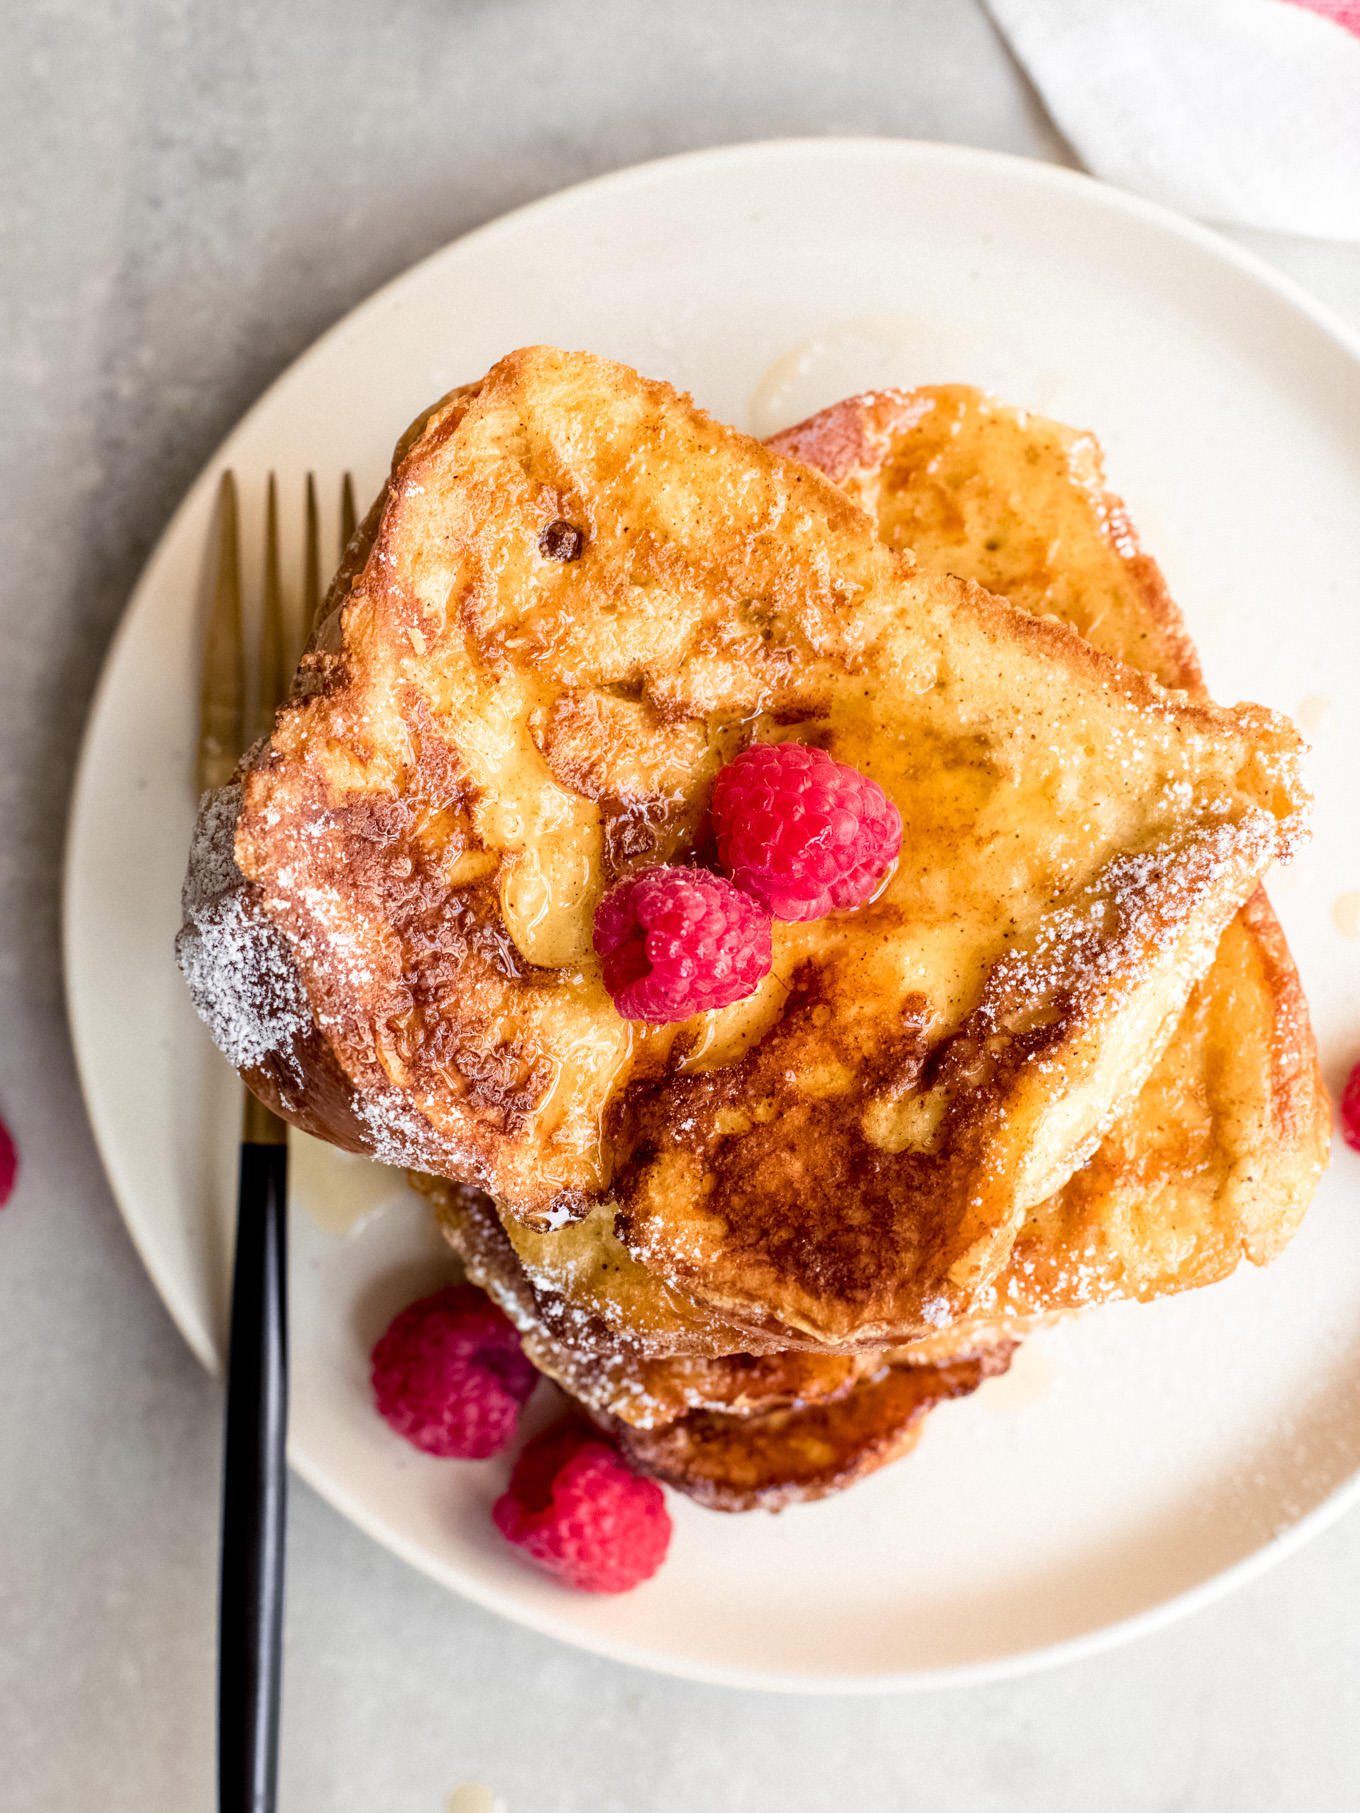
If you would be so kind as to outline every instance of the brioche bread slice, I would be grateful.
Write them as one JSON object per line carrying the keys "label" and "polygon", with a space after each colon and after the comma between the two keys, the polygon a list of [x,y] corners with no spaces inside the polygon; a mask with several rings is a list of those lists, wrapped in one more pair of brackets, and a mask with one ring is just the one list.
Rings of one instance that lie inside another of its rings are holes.
{"label": "brioche bread slice", "polygon": [[[1265,891],[1257,890],[1230,926],[1140,1098],[1060,1192],[1030,1213],[1009,1262],[976,1307],[982,1317],[1028,1318],[1119,1297],[1150,1298],[1216,1281],[1247,1257],[1259,1266],[1276,1257],[1296,1231],[1328,1160],[1331,1118],[1302,986]],[[1206,696],[1196,649],[1157,565],[1142,549],[1122,500],[1108,490],[1096,437],[1005,404],[967,385],[946,385],[852,397],[772,439],[775,449],[819,468],[876,518],[882,540],[926,569],[976,581],[1035,615],[1058,615],[1095,646],[1197,697]]]}
{"label": "brioche bread slice", "polygon": [[[971,1352],[953,1351],[939,1362],[907,1352],[840,1354],[787,1350],[648,1357],[647,1315],[639,1332],[614,1333],[601,1319],[530,1282],[490,1198],[475,1188],[413,1173],[411,1184],[427,1197],[470,1278],[498,1302],[521,1331],[524,1350],[540,1370],[568,1393],[608,1432],[638,1468],[715,1510],[774,1510],[834,1494],[908,1452],[919,1438],[926,1415],[941,1402],[970,1394],[987,1378],[1006,1371],[1015,1343],[996,1339]],[[665,1298],[664,1288],[635,1267],[635,1290]]]}
{"label": "brioche bread slice", "polygon": [[925,1417],[943,1402],[971,1395],[986,1379],[1006,1371],[1013,1349],[1004,1346],[939,1365],[884,1364],[856,1379],[840,1396],[797,1398],[738,1414],[718,1409],[692,1408],[656,1429],[640,1429],[607,1417],[597,1417],[637,1468],[710,1508],[724,1511],[777,1510],[837,1493],[910,1452],[923,1434]]}
{"label": "brioche bread slice", "polygon": [[[261,1092],[297,1122],[351,1147],[486,1185],[513,1215],[548,1228],[611,1204],[623,1244],[661,1279],[736,1325],[830,1346],[907,1340],[966,1315],[1002,1267],[1025,1213],[1065,1181],[1140,1088],[1232,915],[1303,828],[1297,740],[1282,719],[1253,706],[1226,711],[1167,692],[1075,636],[960,581],[923,574],[879,543],[873,523],[821,476],[714,422],[668,388],[606,361],[536,347],[504,359],[478,388],[435,409],[393,475],[367,563],[265,747],[232,798],[205,813],[182,952],[198,997]],[[715,769],[750,739],[816,741],[883,782],[908,825],[902,862],[878,901],[847,918],[777,928],[774,974],[753,1000],[677,1028],[630,1028],[611,1008],[588,941],[600,888],[638,860],[693,858]]]}

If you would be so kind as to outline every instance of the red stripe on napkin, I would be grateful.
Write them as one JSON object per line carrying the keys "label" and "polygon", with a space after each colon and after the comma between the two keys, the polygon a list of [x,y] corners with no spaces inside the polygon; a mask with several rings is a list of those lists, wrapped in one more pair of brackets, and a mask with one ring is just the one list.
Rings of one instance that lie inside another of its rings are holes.
{"label": "red stripe on napkin", "polygon": [[1333,22],[1360,38],[1360,0],[1284,0],[1284,3],[1301,7]]}

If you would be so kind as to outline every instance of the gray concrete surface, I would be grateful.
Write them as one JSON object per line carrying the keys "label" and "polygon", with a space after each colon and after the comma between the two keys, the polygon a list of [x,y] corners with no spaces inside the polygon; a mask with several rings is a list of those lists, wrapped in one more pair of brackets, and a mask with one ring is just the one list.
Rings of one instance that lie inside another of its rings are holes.
{"label": "gray concrete surface", "polygon": [[[950,139],[1065,160],[1064,147],[973,0],[393,0],[386,6],[295,0],[4,0],[0,93],[0,547],[0,1103],[24,1151],[22,1182],[0,1225],[0,1807],[19,1813],[195,1813],[212,1805],[213,1618],[220,1399],[170,1326],[123,1233],[86,1128],[61,1011],[56,894],[65,804],[80,727],[107,641],[138,570],[181,492],[236,415],[321,328],[418,256],[513,205],[595,172],[696,145],[791,134],[864,132]],[[282,1804],[287,1813],[439,1813],[456,1782],[481,1777],[519,1813],[820,1813],[820,1809],[1160,1813],[1327,1813],[1360,1805],[1360,1522],[1353,1517],[1256,1585],[1189,1622],[1100,1660],[987,1690],[858,1703],[744,1695],[683,1685],[583,1657],[476,1611],[379,1550],[299,1485],[293,1503]],[[1255,236],[1251,242],[1360,321],[1360,251]]]}

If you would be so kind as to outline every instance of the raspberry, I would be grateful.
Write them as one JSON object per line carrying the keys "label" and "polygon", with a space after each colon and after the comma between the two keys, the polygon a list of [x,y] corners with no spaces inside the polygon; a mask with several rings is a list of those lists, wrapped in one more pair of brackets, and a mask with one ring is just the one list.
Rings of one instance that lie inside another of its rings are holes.
{"label": "raspberry", "polygon": [[750,747],[720,771],[715,787],[712,810],[719,858],[736,884],[764,903],[778,920],[812,920],[834,909],[853,908],[868,899],[900,850],[902,826],[898,810],[877,783],[817,748],[788,743]]}
{"label": "raspberry", "polygon": [[17,1175],[19,1161],[17,1148],[6,1124],[0,1119],[0,1207],[4,1206],[12,1193]]}
{"label": "raspberry", "polygon": [[1345,1143],[1360,1152],[1360,1061],[1352,1070],[1342,1093],[1339,1106],[1339,1120],[1341,1133]]}
{"label": "raspberry", "polygon": [[603,960],[603,980],[619,1013],[625,1018],[659,1023],[684,1020],[699,1012],[722,1007],[751,994],[772,965],[771,922],[764,909],[726,879],[702,870],[658,866],[638,870],[611,889],[601,902],[594,919],[594,947]]}
{"label": "raspberry", "polygon": [[397,1315],[372,1351],[372,1384],[379,1411],[395,1431],[426,1453],[442,1457],[480,1460],[500,1451],[514,1435],[520,1409],[534,1388],[539,1374],[521,1350],[518,1334],[507,1317],[474,1286],[448,1287],[411,1304]]}
{"label": "raspberry", "polygon": [[665,1558],[672,1527],[660,1486],[634,1473],[600,1433],[579,1418],[567,1418],[527,1444],[515,1466],[507,1492],[494,1503],[492,1517],[500,1533],[556,1578],[581,1590],[603,1593],[626,1592],[652,1576]]}

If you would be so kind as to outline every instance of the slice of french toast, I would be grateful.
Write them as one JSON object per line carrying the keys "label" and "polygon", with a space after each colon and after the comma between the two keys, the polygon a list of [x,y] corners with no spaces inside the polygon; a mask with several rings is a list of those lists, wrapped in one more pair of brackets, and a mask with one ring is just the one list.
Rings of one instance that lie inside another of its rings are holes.
{"label": "slice of french toast", "polygon": [[824,473],[873,517],[885,544],[929,571],[971,580],[1037,616],[1057,616],[1099,650],[1150,674],[1167,687],[1206,697],[1197,651],[1156,562],[1143,550],[1122,500],[1106,488],[1102,452],[1095,436],[999,401],[972,386],[955,384],[875,392],[849,398],[770,438],[769,446]]}
{"label": "slice of french toast", "polygon": [[[1284,720],[1253,706],[1226,711],[1163,689],[1052,620],[1035,618],[970,584],[923,573],[881,544],[872,521],[823,477],[714,422],[667,387],[592,357],[537,347],[504,359],[480,386],[434,409],[393,473],[367,562],[309,658],[303,684],[234,794],[205,811],[181,951],[198,999],[255,1087],[292,1119],[342,1144],[489,1187],[512,1215],[546,1228],[606,1206],[630,1255],[722,1321],[801,1344],[883,1346],[967,1316],[997,1277],[1027,1212],[1064,1183],[1142,1086],[1229,920],[1303,828],[1297,740]],[[883,783],[908,827],[902,861],[880,898],[853,916],[776,928],[773,975],[752,1000],[676,1028],[630,1028],[604,994],[588,934],[600,888],[639,860],[693,860],[713,774],[748,741],[813,740]]]}
{"label": "slice of french toast", "polygon": [[[1331,1118],[1302,986],[1264,891],[1257,889],[1230,927],[1139,1099],[1062,1190],[1030,1212],[1009,1262],[975,1307],[977,1316],[1027,1318],[1118,1297],[1147,1299],[1223,1278],[1245,1257],[1266,1264],[1292,1239],[1328,1160]],[[771,439],[777,450],[814,465],[874,515],[886,545],[911,553],[922,567],[976,581],[1036,615],[1056,614],[1103,651],[1154,674],[1167,686],[1206,696],[1196,649],[1156,563],[1143,551],[1122,500],[1108,490],[1096,437],[1009,406],[969,386],[947,385],[853,397]]]}
{"label": "slice of french toast", "polygon": [[692,1408],[657,1429],[642,1429],[605,1417],[597,1417],[640,1471],[680,1490],[710,1509],[726,1511],[777,1510],[835,1494],[909,1452],[921,1437],[926,1416],[942,1403],[972,1394],[987,1378],[1005,1371],[1012,1350],[1000,1346],[980,1355],[932,1366],[887,1363],[855,1380],[841,1396],[795,1400],[737,1415],[720,1409]]}
{"label": "slice of french toast", "polygon": [[[610,1433],[636,1467],[715,1510],[776,1510],[831,1495],[898,1458],[915,1445],[927,1414],[941,1402],[971,1394],[985,1379],[1006,1371],[1016,1342],[1002,1335],[937,1358],[910,1350],[845,1354],[767,1348],[703,1355],[682,1349],[662,1358],[651,1353],[668,1313],[680,1323],[679,1341],[694,1341],[699,1310],[687,1309],[625,1257],[623,1270],[634,1274],[630,1285],[612,1295],[611,1308],[626,1300],[637,1321],[616,1330],[587,1309],[529,1279],[491,1199],[479,1189],[413,1173],[411,1184],[426,1197],[471,1280],[490,1294],[518,1326],[527,1356]],[[703,1332],[710,1343],[723,1339],[711,1321]],[[727,1342],[743,1340],[742,1332],[728,1329]],[[544,1236],[549,1246],[565,1236]]]}

